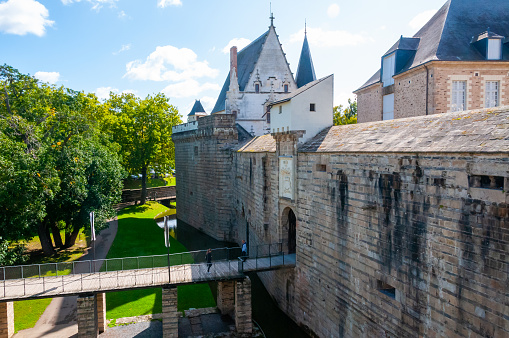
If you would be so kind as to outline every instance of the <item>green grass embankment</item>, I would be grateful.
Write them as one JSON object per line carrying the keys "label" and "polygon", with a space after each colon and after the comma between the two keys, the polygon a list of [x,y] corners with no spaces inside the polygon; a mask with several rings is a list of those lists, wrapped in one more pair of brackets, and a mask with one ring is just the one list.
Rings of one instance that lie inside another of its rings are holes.
{"label": "green grass embankment", "polygon": [[[157,255],[167,255],[167,249],[164,244],[163,230],[157,226],[154,217],[164,213],[169,209],[164,206],[154,202],[150,202],[145,205],[128,207],[120,211],[118,217],[118,229],[117,234],[108,254],[107,258],[131,257]],[[161,304],[162,300],[161,288],[149,288],[108,293],[106,297],[107,319],[112,319],[158,313],[162,312]],[[208,284],[194,284],[190,285],[178,286],[178,310],[182,311],[191,308],[198,308],[215,306],[215,302]],[[170,253],[188,252],[186,248],[179,242],[171,237]],[[190,255],[183,259],[192,261]]]}

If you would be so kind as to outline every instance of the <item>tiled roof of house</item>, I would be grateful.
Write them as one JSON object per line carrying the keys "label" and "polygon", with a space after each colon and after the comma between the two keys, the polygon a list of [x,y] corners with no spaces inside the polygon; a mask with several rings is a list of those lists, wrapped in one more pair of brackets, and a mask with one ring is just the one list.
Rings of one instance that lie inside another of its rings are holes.
{"label": "tiled roof of house", "polygon": [[426,152],[457,153],[509,153],[509,106],[499,108],[439,114],[392,120],[331,127],[326,129],[304,144],[299,147],[299,152],[384,153],[391,152],[406,153]]}
{"label": "tiled roof of house", "polygon": [[195,113],[200,112],[206,113],[200,101],[201,100],[195,100],[195,104],[194,104],[192,109],[190,113],[187,115],[190,116],[195,115]]}
{"label": "tiled roof of house", "polygon": [[[449,61],[481,61],[487,58],[471,43],[473,37],[488,31],[493,32],[498,36],[509,37],[509,0],[448,0],[437,12],[413,37],[420,40],[415,55],[398,73],[401,73],[430,61],[438,60]],[[376,83],[380,81],[380,70],[358,89],[358,90]],[[502,60],[509,60],[509,48],[505,47]],[[398,48],[399,40],[386,54]]]}
{"label": "tiled roof of house", "polygon": [[316,80],[316,77],[309,46],[307,39],[307,36],[305,36],[297,70],[296,77],[296,83],[298,88],[299,88],[311,82]]}
{"label": "tiled roof of house", "polygon": [[[244,91],[245,87],[249,81],[250,75],[253,71],[262,50],[263,45],[268,35],[269,31],[267,31],[240,51],[237,56],[237,74],[240,91]],[[229,89],[230,81],[230,75],[229,72],[212,112],[213,113],[219,112],[225,110],[226,93]]]}

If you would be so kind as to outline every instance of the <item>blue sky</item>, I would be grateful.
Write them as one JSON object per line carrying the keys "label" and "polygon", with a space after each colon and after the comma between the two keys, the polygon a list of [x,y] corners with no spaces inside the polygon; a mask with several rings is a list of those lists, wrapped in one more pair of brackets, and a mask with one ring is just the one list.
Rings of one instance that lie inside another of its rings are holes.
{"label": "blue sky", "polygon": [[[163,91],[184,117],[188,114],[195,99],[201,99],[206,111],[210,112],[229,70],[228,48],[233,42],[240,47],[264,33],[270,24],[270,1],[140,0],[0,0],[0,61],[46,81],[78,90],[95,93],[103,99],[110,92],[132,92],[141,97]],[[275,17],[274,24],[293,72],[295,73],[302,44],[305,19],[315,70],[318,78],[335,73],[335,105],[343,103],[380,67],[380,58],[400,36],[412,36],[443,4],[446,0],[411,1],[405,0],[307,1],[273,0],[271,6]]]}

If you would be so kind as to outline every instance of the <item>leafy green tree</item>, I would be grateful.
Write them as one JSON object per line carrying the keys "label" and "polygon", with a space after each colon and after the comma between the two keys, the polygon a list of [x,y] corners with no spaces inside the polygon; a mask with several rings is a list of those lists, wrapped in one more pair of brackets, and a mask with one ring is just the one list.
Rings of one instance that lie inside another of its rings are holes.
{"label": "leafy green tree", "polygon": [[357,123],[357,101],[355,100],[348,99],[348,104],[345,108],[343,105],[335,106],[333,112],[333,119],[334,125],[338,125],[355,124]]}
{"label": "leafy green tree", "polygon": [[5,242],[31,237],[37,231],[44,253],[51,256],[55,251],[49,234],[52,230],[56,246],[63,246],[59,232],[62,227],[66,233],[66,246],[72,246],[80,229],[88,224],[88,213],[94,210],[99,217],[98,225],[112,214],[113,206],[119,199],[121,192],[121,180],[124,174],[117,152],[119,148],[99,129],[99,120],[103,120],[105,110],[94,95],[84,93],[40,83],[34,78],[20,73],[11,67],[5,65],[0,67],[0,201],[8,210],[0,219],[0,234]]}
{"label": "leafy green tree", "polygon": [[150,95],[143,99],[138,98],[132,94],[125,94],[117,95],[112,92],[107,104],[111,114],[110,124],[106,126],[112,133],[114,141],[120,145],[124,168],[131,174],[142,174],[142,187],[141,204],[145,204],[147,193],[147,174],[152,169],[157,174],[165,175],[174,165],[174,145],[171,139],[172,127],[182,122],[176,108],[169,104],[169,100],[164,94]]}

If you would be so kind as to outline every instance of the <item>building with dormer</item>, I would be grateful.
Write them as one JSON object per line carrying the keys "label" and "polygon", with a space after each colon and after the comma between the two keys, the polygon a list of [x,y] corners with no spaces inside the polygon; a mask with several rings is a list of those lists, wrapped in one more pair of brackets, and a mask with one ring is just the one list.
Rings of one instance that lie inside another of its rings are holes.
{"label": "building with dormer", "polygon": [[252,135],[262,135],[270,132],[270,115],[266,114],[268,103],[276,101],[294,91],[300,87],[316,79],[306,35],[295,80],[273,24],[274,17],[271,17],[271,23],[267,31],[239,52],[235,46],[230,49],[230,71],[225,81],[216,103],[211,114],[233,114],[236,118],[237,123]]}
{"label": "building with dormer", "polygon": [[354,92],[357,96],[358,108],[358,123],[376,121],[500,106],[509,104],[509,0],[450,0],[412,37],[401,37],[381,58],[381,68],[361,87]]}

